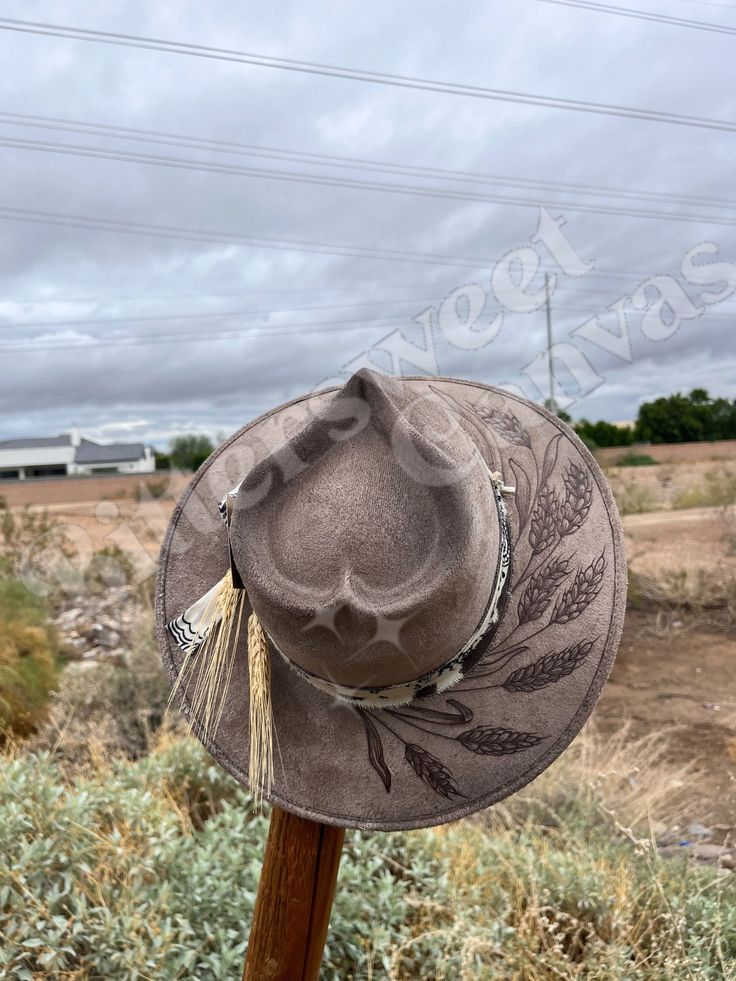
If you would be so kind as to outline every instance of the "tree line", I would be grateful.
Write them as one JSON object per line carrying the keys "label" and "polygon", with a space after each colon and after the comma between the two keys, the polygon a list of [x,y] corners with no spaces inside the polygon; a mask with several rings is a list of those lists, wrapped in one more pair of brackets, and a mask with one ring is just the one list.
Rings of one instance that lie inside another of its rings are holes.
{"label": "tree line", "polygon": [[696,388],[686,395],[678,393],[641,404],[633,427],[618,426],[606,421],[591,422],[585,418],[575,423],[569,418],[565,419],[590,448],[625,446],[644,442],[653,444],[695,442],[736,439],[736,400],[731,401],[725,398],[712,398],[704,388]]}

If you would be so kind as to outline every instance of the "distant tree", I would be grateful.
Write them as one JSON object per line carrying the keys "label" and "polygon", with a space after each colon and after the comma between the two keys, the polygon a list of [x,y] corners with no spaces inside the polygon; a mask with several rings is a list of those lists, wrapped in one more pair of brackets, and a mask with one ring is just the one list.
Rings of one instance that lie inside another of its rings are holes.
{"label": "distant tree", "polygon": [[206,436],[194,434],[184,434],[174,438],[170,444],[170,456],[171,462],[176,468],[195,471],[210,455],[214,448],[210,439]]}
{"label": "distant tree", "polygon": [[575,431],[590,449],[596,449],[600,447],[607,447],[628,446],[633,442],[634,434],[631,427],[623,426],[617,426],[611,423],[601,420],[597,422],[591,422],[586,419],[582,419],[574,425]]}
{"label": "distant tree", "polygon": [[691,391],[689,398],[695,404],[705,404],[709,402],[710,398],[707,390],[700,388],[696,388]]}
{"label": "distant tree", "polygon": [[159,451],[155,451],[155,466],[156,470],[169,470],[171,466],[171,458],[169,453]]}
{"label": "distant tree", "polygon": [[706,389],[696,388],[687,395],[678,393],[641,404],[636,423],[637,440],[655,443],[677,443],[736,438],[736,403],[723,398],[712,399]]}
{"label": "distant tree", "polygon": [[719,398],[712,401],[713,431],[712,439],[736,439],[736,400],[730,401],[723,398]]}

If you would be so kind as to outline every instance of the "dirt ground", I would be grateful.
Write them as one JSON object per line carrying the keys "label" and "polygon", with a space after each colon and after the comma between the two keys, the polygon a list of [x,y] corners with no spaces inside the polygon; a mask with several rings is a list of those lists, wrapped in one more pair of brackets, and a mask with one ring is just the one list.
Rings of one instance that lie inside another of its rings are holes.
{"label": "dirt ground", "polygon": [[724,440],[720,441],[671,444],[639,445],[632,447],[611,447],[597,450],[595,455],[600,463],[605,466],[613,465],[619,459],[628,452],[647,454],[659,463],[672,464],[684,463],[691,464],[697,461],[727,461],[736,462],[736,440]]}
{"label": "dirt ground", "polygon": [[690,622],[663,623],[651,612],[629,611],[619,653],[611,676],[594,715],[604,732],[629,722],[634,735],[648,734],[654,730],[667,733],[667,755],[675,762],[698,769],[695,781],[702,800],[702,811],[696,818],[706,824],[719,823],[736,829],[736,629],[730,635]]}
{"label": "dirt ground", "polygon": [[660,579],[665,574],[686,571],[691,575],[700,571],[720,581],[736,578],[736,513],[734,508],[695,508],[681,511],[659,511],[628,515],[623,518],[628,566],[638,573]]}
{"label": "dirt ground", "polygon": [[[629,609],[619,655],[595,715],[603,727],[616,727],[629,720],[634,734],[667,731],[668,754],[674,761],[698,769],[697,785],[703,799],[702,822],[736,826],[736,624],[728,631],[714,624],[715,616],[707,610],[695,615]],[[659,511],[623,517],[628,564],[633,572],[670,584],[671,589],[691,590],[703,599],[721,583],[736,581],[736,541],[733,509],[701,508],[681,511]]]}

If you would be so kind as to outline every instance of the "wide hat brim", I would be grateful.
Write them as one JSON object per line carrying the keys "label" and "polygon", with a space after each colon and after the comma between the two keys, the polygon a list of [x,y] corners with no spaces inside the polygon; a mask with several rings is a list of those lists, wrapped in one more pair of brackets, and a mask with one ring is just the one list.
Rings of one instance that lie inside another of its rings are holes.
{"label": "wide hat brim", "polygon": [[[622,631],[626,592],[626,568],[620,519],[605,478],[587,449],[567,426],[541,407],[506,392],[477,383],[441,378],[402,379],[420,395],[432,391],[453,405],[492,468],[517,489],[508,506],[513,555],[512,569],[501,619],[486,654],[457,686],[406,706],[365,712],[316,689],[277,654],[271,655],[275,778],[267,799],[291,812],[324,823],[375,830],[413,829],[457,820],[507,797],[537,776],[567,747],[590,714],[612,666]],[[157,629],[163,660],[173,681],[178,678],[185,656],[164,627],[220,580],[229,568],[227,532],[218,514],[218,502],[260,461],[324,407],[334,395],[335,389],[310,394],[279,407],[248,424],[223,443],[196,473],[173,514],[163,543],[156,590]],[[205,736],[185,687],[179,701],[196,734],[224,769],[246,786],[249,760],[249,700],[246,631],[242,632],[215,733]]]}

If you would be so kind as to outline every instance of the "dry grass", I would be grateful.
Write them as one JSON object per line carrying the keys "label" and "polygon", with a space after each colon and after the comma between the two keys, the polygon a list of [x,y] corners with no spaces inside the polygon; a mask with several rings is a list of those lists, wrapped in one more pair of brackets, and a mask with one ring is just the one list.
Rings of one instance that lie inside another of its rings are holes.
{"label": "dry grass", "polygon": [[709,464],[700,462],[691,464],[662,465],[653,467],[631,466],[606,466],[606,472],[621,514],[632,514],[662,510],[682,510],[703,507],[732,507],[736,502],[736,470],[729,464]]}
{"label": "dry grass", "polygon": [[715,507],[728,508],[736,503],[736,472],[729,468],[721,468],[705,472],[703,481],[696,485],[681,489],[673,499],[672,505],[673,509],[684,509],[696,507]]}
{"label": "dry grass", "polygon": [[736,579],[699,569],[690,570],[684,569],[666,571],[656,578],[634,572],[630,566],[629,573],[628,605],[636,609],[652,609],[670,614],[676,618],[686,613],[691,618],[692,624],[729,630],[736,626]]}
{"label": "dry grass", "polygon": [[[421,963],[433,963],[434,977],[470,979],[503,977],[540,981],[556,978],[673,978],[734,977],[734,970],[725,951],[714,950],[713,973],[693,959],[688,921],[682,905],[682,889],[690,873],[678,864],[661,860],[656,840],[675,837],[692,807],[693,770],[667,764],[663,735],[632,741],[626,728],[604,741],[589,727],[566,754],[527,790],[475,820],[427,833],[441,865],[449,871],[445,902],[438,902],[436,894],[415,898],[413,934],[393,951],[389,977],[395,981],[408,981]],[[718,879],[690,882],[691,889],[719,892]],[[426,960],[429,950],[435,951],[434,961]]]}

